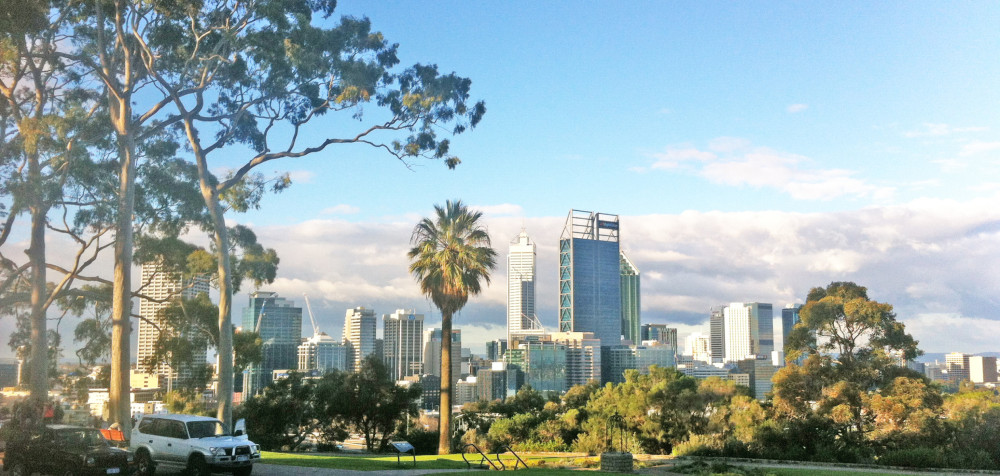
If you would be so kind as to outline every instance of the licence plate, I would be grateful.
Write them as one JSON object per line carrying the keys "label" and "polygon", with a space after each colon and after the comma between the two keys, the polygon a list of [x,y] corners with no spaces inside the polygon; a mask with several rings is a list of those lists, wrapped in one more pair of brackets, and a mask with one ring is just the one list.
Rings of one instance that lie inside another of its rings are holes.
{"label": "licence plate", "polygon": [[249,456],[245,455],[239,455],[236,457],[236,461],[247,461],[249,460]]}
{"label": "licence plate", "polygon": [[116,474],[120,473],[120,468],[109,468],[106,470],[106,474]]}

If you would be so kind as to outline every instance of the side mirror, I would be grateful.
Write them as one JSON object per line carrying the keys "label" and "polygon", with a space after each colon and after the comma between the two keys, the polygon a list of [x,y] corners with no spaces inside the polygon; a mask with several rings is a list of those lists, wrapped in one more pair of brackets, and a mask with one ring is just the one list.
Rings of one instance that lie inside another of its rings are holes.
{"label": "side mirror", "polygon": [[245,419],[241,419],[236,421],[234,425],[233,434],[234,437],[242,437],[246,438],[247,433],[246,430],[246,424]]}

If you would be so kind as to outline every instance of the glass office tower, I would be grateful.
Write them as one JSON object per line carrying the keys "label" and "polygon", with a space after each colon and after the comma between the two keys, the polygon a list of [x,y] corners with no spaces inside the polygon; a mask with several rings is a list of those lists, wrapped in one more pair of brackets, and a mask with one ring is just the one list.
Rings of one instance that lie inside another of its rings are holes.
{"label": "glass office tower", "polygon": [[619,345],[621,340],[621,278],[618,216],[584,211],[570,210],[560,241],[559,284],[560,288],[559,307],[559,332],[592,332],[602,346]]}

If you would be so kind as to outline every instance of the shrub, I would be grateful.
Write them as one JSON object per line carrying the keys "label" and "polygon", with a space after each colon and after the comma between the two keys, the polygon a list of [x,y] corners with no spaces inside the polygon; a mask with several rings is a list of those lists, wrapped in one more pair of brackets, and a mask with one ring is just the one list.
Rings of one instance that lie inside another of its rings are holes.
{"label": "shrub", "polygon": [[721,456],[723,448],[722,442],[716,437],[711,435],[691,434],[687,440],[677,445],[673,449],[673,456]]}
{"label": "shrub", "polygon": [[877,461],[880,465],[928,468],[941,468],[946,466],[946,461],[944,452],[939,448],[916,447],[916,448],[903,449],[890,451],[881,456]]}

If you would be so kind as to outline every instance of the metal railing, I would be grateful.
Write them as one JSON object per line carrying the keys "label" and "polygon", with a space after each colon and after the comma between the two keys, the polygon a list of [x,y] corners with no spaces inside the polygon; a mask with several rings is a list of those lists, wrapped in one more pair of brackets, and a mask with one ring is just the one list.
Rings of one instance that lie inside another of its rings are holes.
{"label": "metal railing", "polygon": [[468,460],[466,456],[468,448],[471,447],[476,450],[474,451],[481,455],[481,460],[477,464],[484,469],[488,469],[484,462],[488,464],[490,468],[500,471],[505,469],[502,462],[500,462],[500,468],[491,460],[488,457],[479,447],[474,444],[470,443],[463,448],[462,457],[470,470],[473,464]]}

